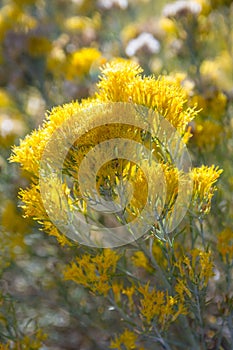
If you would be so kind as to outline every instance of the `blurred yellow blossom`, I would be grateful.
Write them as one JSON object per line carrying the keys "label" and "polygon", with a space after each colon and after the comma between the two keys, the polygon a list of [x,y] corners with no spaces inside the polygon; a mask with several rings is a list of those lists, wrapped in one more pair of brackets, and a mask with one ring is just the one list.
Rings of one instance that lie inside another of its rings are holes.
{"label": "blurred yellow blossom", "polygon": [[204,60],[201,65],[200,70],[204,80],[205,81],[211,85],[213,84],[217,86],[218,88],[226,90],[230,90],[232,86],[232,82],[230,78],[233,70],[232,69],[232,59],[228,51],[221,51],[217,57],[211,60]]}
{"label": "blurred yellow blossom", "polygon": [[135,23],[132,23],[125,26],[124,27],[121,32],[121,37],[124,44],[125,44],[129,41],[137,36],[138,32],[138,31],[137,27]]}
{"label": "blurred yellow blossom", "polygon": [[121,296],[123,288],[123,282],[121,281],[116,281],[114,280],[111,287],[112,287],[112,289],[116,303],[120,303],[121,301]]}
{"label": "blurred yellow blossom", "polygon": [[112,340],[110,345],[110,349],[115,349],[122,350],[122,346],[127,350],[137,349],[136,340],[137,342],[137,335],[133,332],[126,329],[123,333],[116,337],[115,336],[115,340]]}
{"label": "blurred yellow blossom", "polygon": [[223,129],[222,125],[216,122],[209,120],[204,120],[202,121],[200,120],[195,123],[195,128],[193,133],[193,137],[192,139],[200,149],[205,150],[212,151],[219,142],[221,141],[222,137]]}
{"label": "blurred yellow blossom", "polygon": [[[47,338],[47,334],[43,333],[41,329],[37,329],[34,334],[30,335],[26,335],[20,339],[19,340],[17,339],[13,342],[10,341],[6,346],[3,350],[16,350],[20,349],[25,350],[40,350],[43,345],[44,340],[48,339]],[[1,350],[1,346],[0,348]]]}
{"label": "blurred yellow blossom", "polygon": [[217,248],[219,252],[224,263],[230,263],[231,265],[233,258],[233,230],[229,227],[227,227],[218,235],[217,240]]}
{"label": "blurred yellow blossom", "polygon": [[30,36],[28,40],[28,51],[30,55],[35,57],[40,56],[42,56],[48,54],[51,50],[52,45],[48,38],[41,36]]}
{"label": "blurred yellow blossom", "polygon": [[163,245],[159,239],[155,238],[153,242],[153,245],[152,249],[153,255],[158,265],[165,269],[167,268],[168,261],[167,260],[164,254],[163,249]]}
{"label": "blurred yellow blossom", "polygon": [[67,79],[73,79],[76,77],[82,77],[89,73],[91,68],[95,66],[95,68],[97,68],[105,62],[101,60],[101,52],[99,51],[95,48],[83,48],[81,49],[76,51],[72,53],[68,59],[66,71],[66,75]]}
{"label": "blurred yellow blossom", "polygon": [[163,17],[159,20],[159,24],[162,29],[166,33],[172,36],[173,37],[177,35],[178,33],[178,29],[174,21],[173,20],[166,17]]}
{"label": "blurred yellow blossom", "polygon": [[9,30],[15,25],[15,20],[16,22],[18,18],[21,13],[19,7],[13,4],[8,4],[6,5],[1,7],[0,12],[0,41],[2,41],[3,40],[6,33]]}
{"label": "blurred yellow blossom", "polygon": [[10,350],[9,345],[10,344],[6,344],[0,343],[0,350]]}
{"label": "blurred yellow blossom", "polygon": [[6,35],[7,31],[12,30],[18,31],[27,32],[31,29],[33,29],[37,26],[37,22],[36,18],[24,12],[23,8],[21,8],[18,4],[14,3],[10,4],[10,3],[6,5],[1,7],[0,12],[0,41],[2,41]]}
{"label": "blurred yellow blossom", "polygon": [[59,47],[54,46],[48,54],[46,58],[46,63],[48,71],[52,73],[55,77],[64,76],[66,71],[66,55],[63,49]]}
{"label": "blurred yellow blossom", "polygon": [[22,12],[18,17],[16,22],[15,23],[14,29],[17,31],[21,31],[26,33],[30,33],[29,32],[37,27],[38,23],[36,18],[26,13]]}
{"label": "blurred yellow blossom", "polygon": [[214,91],[208,92],[208,90],[207,90],[204,95],[197,95],[193,96],[190,102],[193,106],[197,105],[200,110],[201,110],[200,115],[206,118],[211,117],[215,119],[216,120],[221,120],[224,116],[226,112],[227,104],[227,99],[226,95],[222,92],[217,90],[217,91],[212,92]]}
{"label": "blurred yellow blossom", "polygon": [[148,271],[148,272],[152,272],[153,270],[152,266],[150,265],[149,260],[142,251],[138,251],[134,253],[131,259],[132,259],[133,264],[137,267],[141,267]]}
{"label": "blurred yellow blossom", "polygon": [[76,16],[70,17],[64,21],[64,25],[63,23],[65,30],[67,30],[73,32],[83,31],[88,29],[91,28],[97,30],[100,28],[101,24],[101,18],[99,13],[97,12],[92,16],[94,17],[90,18],[85,16]]}
{"label": "blurred yellow blossom", "polygon": [[123,288],[122,294],[126,295],[128,297],[129,309],[132,310],[134,304],[133,297],[133,296],[135,292],[135,285],[131,285],[133,286],[128,287],[124,289]]}
{"label": "blurred yellow blossom", "polygon": [[12,100],[9,94],[5,89],[1,88],[0,89],[0,108],[4,107],[8,107],[12,105]]}
{"label": "blurred yellow blossom", "polygon": [[211,11],[211,5],[210,0],[197,0],[195,1],[201,5],[201,13],[199,14],[206,16],[208,16]]}

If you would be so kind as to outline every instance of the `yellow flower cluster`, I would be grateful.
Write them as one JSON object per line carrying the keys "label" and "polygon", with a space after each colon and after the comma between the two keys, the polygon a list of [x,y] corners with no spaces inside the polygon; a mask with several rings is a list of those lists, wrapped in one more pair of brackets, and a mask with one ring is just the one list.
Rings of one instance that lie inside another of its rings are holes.
{"label": "yellow flower cluster", "polygon": [[47,54],[51,51],[52,45],[50,41],[45,37],[41,36],[30,36],[28,40],[28,51],[31,56],[35,57],[42,56]]}
{"label": "yellow flower cluster", "polygon": [[17,109],[15,105],[13,100],[8,92],[4,89],[0,89],[0,146],[7,148],[12,145],[14,141],[16,136],[18,137],[24,134],[26,126],[22,116]]}
{"label": "yellow flower cluster", "polygon": [[19,340],[17,340],[13,342],[9,342],[6,344],[4,344],[0,343],[0,350],[16,350],[20,349],[25,350],[40,350],[43,345],[44,340],[48,339],[47,338],[47,335],[40,330],[42,329],[38,329],[33,336],[27,336],[27,335],[23,337]]}
{"label": "yellow flower cluster", "polygon": [[0,216],[0,238],[1,242],[0,253],[0,271],[6,267],[10,262],[12,260],[19,254],[23,254],[25,250],[24,236],[28,229],[29,223],[23,219],[17,211],[16,205],[12,201],[8,200],[9,201],[4,201],[5,207]]}
{"label": "yellow flower cluster", "polygon": [[210,116],[214,119],[217,120],[221,120],[221,119],[224,115],[226,111],[227,105],[227,99],[226,95],[219,91],[215,91],[215,92],[208,93],[208,91],[205,96],[200,95],[196,95],[192,97],[191,102],[191,104],[195,106],[196,104],[201,110],[200,115],[206,118]]}
{"label": "yellow flower cluster", "polygon": [[[144,132],[135,126],[124,124],[107,124],[102,122],[104,112],[110,119],[111,115],[111,110],[99,109],[109,102],[126,102],[135,107],[141,105],[159,112],[165,118],[184,136],[186,132],[187,123],[191,121],[196,115],[195,107],[189,109],[186,105],[187,95],[176,80],[169,77],[162,77],[158,79],[154,77],[141,77],[142,69],[132,61],[120,59],[115,59],[103,68],[102,75],[98,84],[99,91],[92,98],[84,100],[80,103],[74,102],[53,108],[41,128],[21,140],[19,147],[14,147],[11,161],[21,163],[23,169],[29,172],[32,183],[31,187],[20,192],[26,216],[32,217],[44,225],[45,230],[49,228],[50,234],[55,234],[60,242],[64,243],[59,232],[55,230],[43,206],[40,194],[39,175],[40,164],[44,150],[54,132],[66,121],[72,119],[72,131],[80,136],[68,153],[64,163],[64,171],[74,178],[73,188],[69,189],[65,183],[62,185],[67,201],[64,208],[64,214],[75,207],[81,213],[86,214],[86,204],[80,197],[80,192],[78,176],[80,164],[88,152],[94,147],[102,142],[116,138],[124,138],[138,142],[147,147],[151,153],[158,158],[166,184],[166,200],[167,216],[172,209],[178,193],[178,184],[182,179],[182,173],[170,162],[166,162],[161,155],[162,149],[149,133]],[[149,178],[153,178],[153,186],[149,194],[146,178],[138,165],[128,160],[116,159],[103,165],[97,175],[97,188],[100,193],[105,193],[110,190],[114,199],[117,195],[115,190],[120,182],[126,183],[130,181],[134,189],[133,195],[125,210],[125,219],[129,222],[140,214],[148,199],[153,204],[156,200],[157,189],[161,187],[161,178],[158,167],[150,167],[145,163]],[[207,201],[208,206],[214,190],[212,186],[222,171],[213,168],[203,167],[192,172],[195,186],[195,196]],[[54,206],[53,215],[56,217],[60,203],[59,194],[59,181],[54,178],[49,178],[47,185]],[[89,65],[90,61],[84,59],[84,48],[77,56],[74,52],[73,58],[79,62],[79,54],[82,65]],[[99,52],[94,49],[88,49],[87,55],[93,58],[92,51],[99,57]],[[90,128],[92,123],[100,122],[101,127]],[[63,147],[63,139],[57,141],[57,148]],[[71,189],[74,197],[69,196]],[[86,72],[86,67],[80,69]]]}
{"label": "yellow flower cluster", "polygon": [[67,267],[64,273],[65,280],[72,280],[77,283],[89,289],[93,292],[98,294],[106,296],[111,287],[110,282],[111,278],[114,274],[116,269],[116,265],[120,257],[115,251],[109,249],[105,249],[102,253],[92,257],[88,254],[76,258],[76,261],[71,264],[71,266]]}
{"label": "yellow flower cluster", "polygon": [[[155,259],[159,266],[166,270],[167,264],[167,260],[164,254],[162,245],[164,244],[159,240],[160,239],[154,238],[153,242],[152,251],[154,259]],[[148,257],[147,257],[143,251],[139,250],[134,253],[131,259],[134,265],[134,266],[139,267],[144,269],[148,272],[150,273],[154,271],[154,269],[151,264]]]}
{"label": "yellow flower cluster", "polygon": [[136,104],[141,105],[154,110],[161,114],[165,118],[182,134],[185,132],[187,125],[197,114],[195,108],[188,108],[185,106],[187,98],[186,92],[181,87],[175,80],[164,76],[158,79],[153,76],[151,77],[141,77],[142,69],[135,62],[128,62],[122,59],[117,59],[105,65],[102,71],[102,77],[100,82],[98,83],[99,91],[96,97],[103,101],[124,102],[132,102]]}
{"label": "yellow flower cluster", "polygon": [[175,265],[178,270],[178,274],[177,283],[175,289],[179,296],[180,300],[184,301],[185,297],[192,298],[194,292],[194,285],[200,290],[206,287],[208,283],[210,278],[214,275],[213,270],[213,264],[212,255],[210,251],[205,252],[198,249],[191,250],[189,255],[185,255],[179,258]]}
{"label": "yellow flower cluster", "polygon": [[[137,349],[136,340],[137,342],[137,337],[135,333],[126,329],[125,329],[123,333],[116,337],[115,340],[112,340],[110,345],[110,349],[116,349],[120,350],[124,349],[128,350]],[[138,349],[140,350],[140,349],[142,350],[142,348]]]}
{"label": "yellow flower cluster", "polygon": [[[47,226],[48,218],[43,207],[40,196],[39,179],[38,181],[40,164],[43,152],[54,131],[67,120],[71,117],[77,118],[79,113],[78,127],[85,131],[92,118],[101,121],[102,116],[94,113],[86,117],[84,108],[96,106],[104,102],[113,101],[134,102],[159,111],[183,133],[186,125],[196,114],[195,109],[186,109],[185,104],[185,93],[177,83],[168,78],[163,77],[157,81],[154,77],[148,78],[138,76],[143,70],[131,61],[117,59],[106,65],[102,72],[102,78],[98,85],[99,90],[94,99],[87,99],[80,104],[76,102],[53,108],[43,126],[20,142],[19,146],[14,148],[11,161],[21,163],[23,169],[29,172],[33,183],[31,187],[20,192],[20,196],[24,204],[25,215],[30,216]],[[77,176],[80,163],[91,148],[105,140],[118,137],[130,139],[144,143],[149,143],[147,135],[142,135],[140,130],[135,127],[127,125],[110,125],[92,129],[88,134],[84,132],[65,160],[65,165],[74,178]],[[147,197],[147,184],[144,175],[136,165],[129,161],[119,160],[121,164],[116,167],[114,161],[107,164],[102,168],[97,185],[99,190],[104,189],[107,180],[108,186],[114,188],[120,178],[133,182],[135,190],[134,197],[128,208],[128,221],[136,216],[145,205]],[[177,169],[163,165],[170,201],[175,198],[177,191]],[[79,187],[77,183],[74,192],[77,200],[79,196]],[[56,204],[59,200],[54,192],[54,203],[56,212]],[[83,204],[79,202],[79,209],[84,210]],[[118,174],[118,181],[115,173],[121,169],[121,174]],[[95,49],[88,49],[88,55]],[[95,51],[98,57],[100,52]],[[151,142],[153,147],[158,147]]]}
{"label": "yellow flower cluster", "polygon": [[213,151],[214,147],[220,142],[223,131],[223,129],[222,125],[213,121],[209,120],[205,120],[203,121],[198,121],[195,126],[195,128],[193,140],[200,149],[203,150]]}
{"label": "yellow flower cluster", "polygon": [[43,333],[41,329],[37,330],[33,337],[25,336],[18,342],[17,341],[15,348],[14,346],[13,350],[16,350],[21,347],[20,346],[25,350],[37,350],[41,349],[42,346],[45,339],[46,341],[47,337],[47,334]]}
{"label": "yellow flower cluster", "polygon": [[94,29],[97,30],[100,28],[101,22],[101,18],[99,13],[98,12],[93,15],[93,18],[88,17],[84,16],[76,16],[70,17],[64,21],[64,26],[65,30],[76,33],[82,31]]}
{"label": "yellow flower cluster", "polygon": [[194,185],[193,194],[193,205],[197,207],[197,211],[205,214],[209,212],[211,204],[211,200],[216,190],[216,186],[214,185],[223,171],[217,167],[213,165],[210,167],[202,165],[200,168],[193,168],[191,173],[191,177],[193,181],[193,187]]}
{"label": "yellow flower cluster", "polygon": [[134,284],[133,284],[130,286],[124,288],[124,286],[123,282],[118,280],[114,280],[112,283],[111,288],[114,295],[114,299],[117,304],[120,305],[123,301],[123,296],[124,294],[127,298],[127,303],[124,302],[124,304],[128,306],[129,310],[131,311],[133,310],[135,306],[134,302],[133,297],[135,294],[136,288]]}
{"label": "yellow flower cluster", "polygon": [[5,90],[1,88],[0,91],[0,108],[7,107],[9,107],[12,103],[11,97],[10,96]]}
{"label": "yellow flower cluster", "polygon": [[11,4],[8,4],[4,6],[1,7],[0,12],[0,40],[1,42],[4,38],[7,31],[12,29],[17,30],[19,29],[23,31],[27,31],[36,27],[37,23],[36,19],[28,14],[24,13],[23,9],[15,3]]}
{"label": "yellow flower cluster", "polygon": [[6,344],[0,343],[0,350],[9,350],[9,344]]}
{"label": "yellow flower cluster", "polygon": [[217,248],[219,252],[224,263],[230,263],[231,265],[233,258],[233,232],[231,228],[229,227],[227,227],[218,235]]}
{"label": "yellow flower cluster", "polygon": [[142,251],[138,251],[134,253],[131,259],[132,259],[133,264],[137,267],[141,267],[145,269],[146,271],[151,272],[153,271],[153,269],[150,264],[149,261],[149,260]]}
{"label": "yellow flower cluster", "polygon": [[82,77],[89,73],[90,69],[93,68],[99,68],[97,67],[104,63],[104,62],[105,61],[101,60],[101,54],[97,49],[93,48],[83,48],[81,49],[76,51],[72,53],[68,59],[66,70],[66,75],[67,79],[72,79],[75,77]]}
{"label": "yellow flower cluster", "polygon": [[146,319],[147,324],[154,322],[158,325],[160,329],[164,330],[168,328],[172,322],[176,320],[179,315],[183,315],[187,313],[187,312],[183,304],[176,296],[174,297],[170,295],[166,292],[161,290],[157,290],[154,288],[150,288],[149,282],[144,286],[139,286],[138,291],[142,294],[140,314]]}

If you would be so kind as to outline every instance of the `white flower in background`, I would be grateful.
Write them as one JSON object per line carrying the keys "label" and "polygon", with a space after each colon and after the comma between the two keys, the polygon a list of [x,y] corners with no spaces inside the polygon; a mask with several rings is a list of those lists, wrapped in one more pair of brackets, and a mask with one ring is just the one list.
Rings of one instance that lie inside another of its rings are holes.
{"label": "white flower in background", "polygon": [[12,120],[8,118],[4,118],[6,119],[1,120],[0,129],[1,135],[4,137],[11,133],[12,132],[14,128],[14,124]]}
{"label": "white flower in background", "polygon": [[190,13],[194,15],[198,15],[201,11],[202,7],[201,6],[198,2],[194,1],[177,0],[176,2],[165,5],[165,6],[162,13],[164,17],[175,17],[181,15],[185,15],[188,13]]}
{"label": "white flower in background", "polygon": [[127,46],[125,52],[126,50],[126,54],[130,57],[134,56],[137,52],[143,48],[144,48],[151,53],[158,53],[160,50],[160,44],[158,40],[154,38],[152,34],[144,32],[143,32],[136,38],[130,41]]}
{"label": "white flower in background", "polygon": [[99,0],[98,3],[99,6],[106,9],[110,9],[115,6],[120,8],[121,9],[126,9],[128,6],[128,0]]}

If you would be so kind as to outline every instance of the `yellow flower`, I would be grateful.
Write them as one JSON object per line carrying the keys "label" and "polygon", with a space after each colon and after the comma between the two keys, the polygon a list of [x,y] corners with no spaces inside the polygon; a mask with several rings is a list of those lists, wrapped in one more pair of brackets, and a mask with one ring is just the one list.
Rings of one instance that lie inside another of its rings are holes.
{"label": "yellow flower", "polygon": [[48,54],[51,50],[52,46],[50,41],[45,37],[39,36],[30,36],[28,40],[28,51],[30,55],[35,57],[42,56]]}
{"label": "yellow flower", "polygon": [[182,302],[184,302],[185,298],[185,293],[190,299],[192,296],[191,292],[186,284],[186,281],[182,281],[184,280],[178,278],[177,281],[176,285],[175,286],[175,290],[179,296],[179,297]]}
{"label": "yellow flower", "polygon": [[2,41],[9,30],[22,31],[26,32],[31,29],[35,28],[37,24],[37,20],[33,17],[28,14],[26,14],[19,4],[13,3],[1,7],[0,12],[0,41]]}
{"label": "yellow flower", "polygon": [[152,249],[153,255],[155,259],[159,266],[160,266],[165,269],[166,268],[168,263],[165,255],[163,251],[163,249],[161,241],[159,239],[155,238],[153,242],[153,245]]}
{"label": "yellow flower", "polygon": [[101,18],[99,13],[98,12],[94,14],[93,18],[91,18],[84,16],[74,16],[69,18],[65,20],[63,24],[66,31],[67,30],[68,31],[77,33],[79,31],[83,31],[91,28],[92,29],[98,30],[100,28],[101,24]]}
{"label": "yellow flower", "polygon": [[132,259],[133,264],[138,267],[142,267],[143,268],[149,272],[152,272],[153,270],[154,269],[150,266],[148,258],[145,255],[142,251],[138,251],[134,253],[131,259]]}
{"label": "yellow flower", "polygon": [[46,64],[48,71],[55,75],[57,77],[62,76],[65,74],[66,68],[66,56],[64,51],[62,48],[54,46],[48,54],[46,58]]}
{"label": "yellow flower", "polygon": [[197,205],[197,210],[205,214],[210,211],[211,204],[211,200],[214,194],[217,189],[214,185],[223,171],[217,167],[213,165],[210,167],[202,165],[200,168],[193,168],[191,173],[191,177],[193,181],[193,187],[194,185],[193,193],[193,197],[194,201],[193,205]]}
{"label": "yellow flower", "polygon": [[[4,202],[4,209],[2,213],[1,220],[1,224],[7,231],[15,234],[20,233],[24,233],[27,231],[28,227],[28,222],[24,220],[21,216],[17,211],[16,204],[9,200]],[[23,242],[23,236],[22,238],[22,244]]]}
{"label": "yellow flower", "polygon": [[24,140],[20,140],[20,145],[13,148],[13,152],[10,158],[10,162],[16,162],[20,163],[23,169],[29,172],[33,176],[39,176],[39,171],[40,161],[45,147],[48,141],[51,136],[51,132],[47,129],[40,129],[37,131],[33,131],[31,135],[27,135]]}
{"label": "yellow flower", "polygon": [[203,121],[199,121],[195,124],[195,128],[193,134],[193,142],[195,142],[200,149],[205,150],[212,151],[217,144],[221,141],[221,137],[223,132],[223,128],[221,124],[217,124],[217,123],[210,120],[205,120]]}
{"label": "yellow flower", "polygon": [[43,345],[44,340],[48,339],[47,338],[47,334],[43,333],[41,329],[39,329],[31,336],[25,335],[23,338],[15,342],[12,349],[14,350],[21,349],[21,348],[24,350],[40,350]]}
{"label": "yellow flower", "polygon": [[207,118],[211,117],[217,120],[221,120],[221,118],[225,116],[227,105],[227,98],[225,94],[224,94],[220,91],[210,92],[209,94],[208,90],[204,96],[200,95],[196,95],[191,99],[191,103],[194,107],[196,104],[201,111],[200,116]]}
{"label": "yellow flower", "polygon": [[14,30],[19,31],[25,32],[27,33],[31,30],[35,29],[37,27],[38,23],[35,17],[31,16],[28,14],[24,12],[22,12],[18,17],[16,23],[15,21]]}
{"label": "yellow flower", "polygon": [[111,287],[110,280],[115,273],[117,263],[120,257],[115,251],[109,249],[105,249],[102,253],[97,255],[93,257],[88,254],[76,258],[76,262],[73,262],[70,266],[65,269],[64,276],[65,280],[72,280],[77,283],[82,285],[87,288],[89,288],[92,292],[106,296]]}
{"label": "yellow flower", "polygon": [[130,287],[125,288],[122,292],[122,294],[126,295],[128,298],[129,305],[129,309],[132,310],[134,304],[133,297],[133,296],[135,292],[135,286],[133,285]]}
{"label": "yellow flower", "polygon": [[21,13],[20,9],[16,5],[12,4],[7,4],[9,5],[2,6],[0,10],[0,41],[2,41],[3,40],[6,33],[9,30],[15,25],[15,21],[17,20]]}
{"label": "yellow flower", "polygon": [[175,22],[171,19],[164,17],[162,17],[159,21],[159,25],[165,33],[172,36],[173,39],[178,33],[178,29]]}
{"label": "yellow flower", "polygon": [[119,303],[121,300],[121,295],[123,288],[123,284],[122,282],[114,281],[113,281],[112,285],[112,289],[116,303]]}
{"label": "yellow flower", "polygon": [[126,329],[123,333],[116,337],[115,336],[115,340],[112,340],[110,346],[111,349],[116,349],[121,350],[123,349],[122,346],[127,350],[137,349],[136,348],[138,347],[136,345],[137,337],[135,333]]}
{"label": "yellow flower", "polygon": [[44,223],[43,221],[43,229],[51,236],[57,237],[56,238],[60,245],[62,246],[72,246],[73,244],[64,234],[60,233],[58,229],[50,222],[49,221],[45,221]]}
{"label": "yellow flower", "polygon": [[228,51],[223,50],[215,59],[211,60],[204,60],[201,65],[200,70],[201,73],[203,77],[203,80],[207,82],[208,83],[217,85],[218,88],[224,90],[229,90],[231,89],[231,85],[232,63],[231,65],[232,60],[230,55]]}
{"label": "yellow flower", "polygon": [[67,68],[66,75],[67,79],[73,79],[76,77],[82,77],[89,73],[90,69],[95,66],[97,69],[103,62],[101,59],[101,52],[94,48],[83,48],[77,51],[76,51],[71,54],[67,63]]}
{"label": "yellow flower", "polygon": [[201,14],[205,16],[209,16],[207,15],[209,14],[211,10],[211,6],[210,1],[212,0],[196,0],[196,2],[198,2],[201,6]]}
{"label": "yellow flower", "polygon": [[0,91],[0,108],[4,107],[8,107],[12,105],[12,101],[10,96],[7,92],[7,91],[1,88]]}
{"label": "yellow flower", "polygon": [[217,247],[217,249],[219,252],[224,263],[231,263],[233,258],[233,232],[231,228],[230,227],[226,227],[218,236]]}
{"label": "yellow flower", "polygon": [[176,292],[179,294],[181,300],[183,300],[185,294],[190,298],[192,297],[193,289],[193,285],[195,285],[201,290],[206,287],[210,279],[214,275],[213,268],[213,264],[212,253],[209,251],[205,252],[198,249],[191,250],[189,255],[181,256],[175,264],[179,272],[178,273],[177,283],[175,287]]}
{"label": "yellow flower", "polygon": [[[133,190],[133,195],[125,209],[125,218],[128,223],[139,216],[148,199],[152,206],[156,203],[158,190],[161,186],[161,174],[163,173],[167,191],[166,204],[170,212],[178,194],[178,182],[182,181],[183,175],[176,167],[165,163],[161,148],[151,136],[149,132],[144,132],[139,128],[133,125],[118,123],[113,124],[102,121],[105,116],[111,118],[114,113],[110,107],[106,110],[105,103],[112,102],[128,102],[131,107],[136,109],[138,104],[157,111],[172,124],[184,136],[187,124],[196,114],[195,108],[187,108],[186,103],[187,95],[176,79],[168,77],[141,77],[142,69],[132,61],[117,59],[105,65],[102,71],[102,77],[98,85],[100,91],[92,98],[84,100],[80,103],[74,102],[53,108],[51,112],[47,114],[45,123],[38,129],[20,141],[20,146],[14,147],[10,161],[20,163],[23,169],[29,172],[33,186],[20,192],[26,216],[32,217],[36,220],[43,223],[44,227],[57,237],[60,242],[65,244],[64,237],[59,235],[58,231],[48,228],[49,219],[42,202],[39,178],[39,172],[43,153],[54,132],[67,121],[73,120],[67,128],[68,133],[76,133],[80,136],[70,149],[64,161],[63,171],[75,180],[73,186],[70,190],[66,184],[61,185],[58,178],[53,176],[46,182],[44,187],[48,190],[45,199],[50,205],[53,218],[59,219],[59,206],[63,205],[65,217],[69,210],[76,209],[83,215],[87,214],[87,204],[80,194],[80,181],[78,176],[81,163],[89,151],[102,142],[117,138],[132,140],[145,146],[158,160],[152,168],[146,158],[141,162],[148,174],[148,178],[152,179],[152,189],[148,191],[147,179],[139,165],[126,159],[115,159],[104,164],[98,171],[96,183],[96,187],[100,194],[106,195],[111,192],[112,199],[119,198],[117,191],[119,184],[131,183]],[[90,68],[89,64],[95,55],[100,57],[100,52],[95,49],[85,48],[72,54],[77,69],[80,58],[81,70],[84,74]],[[59,135],[57,140],[55,154],[59,148],[64,148],[64,139]],[[64,190],[67,201],[60,201],[61,190]],[[100,123],[100,127],[91,127],[96,122]],[[97,162],[105,156],[100,154]],[[90,58],[85,61],[85,54]],[[129,149],[128,154],[133,152]]]}
{"label": "yellow flower", "polygon": [[25,220],[22,217],[17,211],[16,206],[14,202],[8,200],[4,200],[4,208],[0,216],[0,239],[1,243],[0,250],[0,270],[2,270],[9,265],[9,263],[19,255],[24,254],[26,246],[25,247],[24,236],[27,231],[29,227],[29,223]]}
{"label": "yellow flower", "polygon": [[164,76],[158,79],[154,77],[141,77],[142,69],[135,62],[122,59],[116,59],[109,63],[108,63],[102,71],[102,77],[100,82],[98,83],[99,91],[97,98],[106,102],[106,100],[116,102],[120,101],[125,102],[132,102],[155,110],[165,118],[182,134],[184,134],[188,123],[195,117],[197,113],[194,108],[188,108],[185,106],[187,97],[185,90],[183,90],[179,83],[173,79]]}
{"label": "yellow flower", "polygon": [[25,217],[31,217],[35,219],[36,220],[43,220],[48,217],[47,216],[44,208],[39,190],[39,185],[32,184],[31,187],[25,190],[21,189],[19,193],[19,198],[22,200],[23,204],[21,207],[24,209]]}
{"label": "yellow flower", "polygon": [[168,328],[170,324],[176,320],[178,316],[182,314],[186,314],[186,311],[182,303],[178,301],[177,297],[169,296],[167,292],[161,291],[154,288],[150,288],[148,283],[144,286],[139,286],[138,291],[144,296],[141,300],[141,307],[140,312],[143,317],[145,317],[147,323],[150,324],[156,319],[159,327],[163,330]]}

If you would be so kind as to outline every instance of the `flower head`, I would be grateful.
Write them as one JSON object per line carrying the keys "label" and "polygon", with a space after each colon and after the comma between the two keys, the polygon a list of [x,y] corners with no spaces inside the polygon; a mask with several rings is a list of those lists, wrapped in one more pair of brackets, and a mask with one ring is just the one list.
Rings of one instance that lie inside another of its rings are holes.
{"label": "flower head", "polygon": [[224,263],[231,263],[233,259],[233,232],[231,228],[230,227],[226,227],[218,236],[217,245],[217,249],[219,252]]}
{"label": "flower head", "polygon": [[136,345],[137,337],[135,333],[126,329],[125,329],[123,333],[116,337],[115,336],[115,340],[112,340],[110,345],[110,349],[116,349],[121,350],[123,345],[124,347],[124,349],[129,350],[136,349],[137,347]]}
{"label": "flower head", "polygon": [[105,249],[102,253],[97,255],[93,257],[88,254],[76,258],[76,261],[72,263],[69,267],[67,267],[64,273],[65,280],[71,280],[90,289],[92,291],[97,294],[102,294],[106,296],[111,287],[110,281],[115,272],[118,260],[120,259],[120,256],[115,252],[109,249]]}
{"label": "flower head", "polygon": [[213,165],[210,167],[202,165],[200,168],[193,168],[191,174],[192,179],[194,184],[194,188],[193,192],[194,202],[196,203],[198,211],[205,213],[209,213],[211,205],[211,200],[217,188],[215,184],[223,170],[218,168]]}

